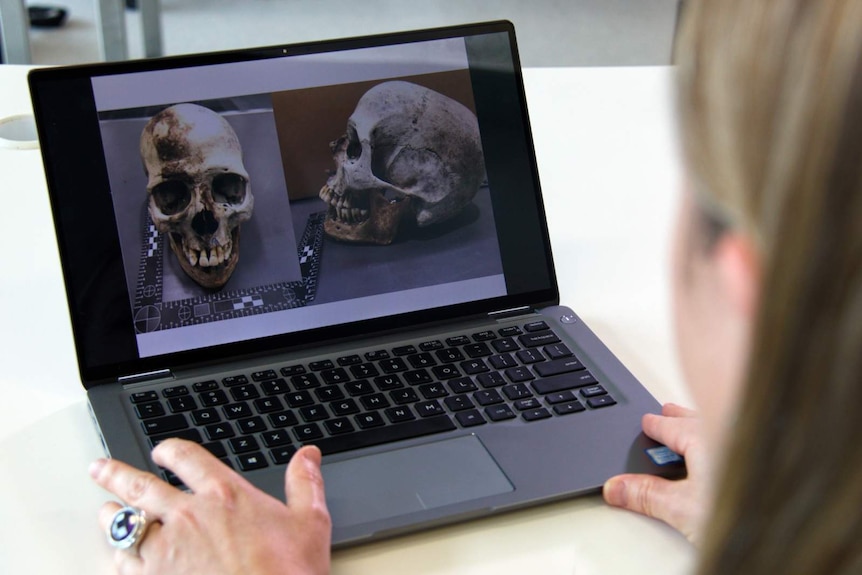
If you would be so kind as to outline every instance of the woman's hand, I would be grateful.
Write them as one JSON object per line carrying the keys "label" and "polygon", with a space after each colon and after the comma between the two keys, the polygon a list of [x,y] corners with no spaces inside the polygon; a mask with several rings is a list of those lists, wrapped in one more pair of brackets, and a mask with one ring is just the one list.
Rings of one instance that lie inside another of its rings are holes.
{"label": "woman's hand", "polygon": [[[152,523],[140,544],[137,555],[133,552],[118,550],[115,556],[118,572],[125,574],[156,574],[259,575],[280,573],[320,575],[329,573],[331,523],[324,496],[324,487],[320,469],[321,453],[316,447],[304,447],[295,454],[287,468],[285,482],[287,504],[260,491],[197,444],[172,438],[156,446],[151,455],[158,465],[173,471],[194,493],[182,492],[151,474],[136,469],[116,460],[98,460],[91,465],[90,472],[96,483],[115,494],[127,504],[143,509]],[[105,529],[120,506],[116,503],[105,503],[99,514],[100,525]]]}
{"label": "woman's hand", "polygon": [[662,415],[647,414],[643,417],[642,426],[645,434],[685,457],[688,474],[685,479],[675,481],[644,474],[626,474],[613,477],[606,482],[603,489],[603,495],[607,503],[662,520],[679,531],[691,542],[696,545],[700,542],[704,523],[709,512],[712,498],[711,473],[702,441],[701,423],[694,411],[672,404],[665,404],[662,409]]}

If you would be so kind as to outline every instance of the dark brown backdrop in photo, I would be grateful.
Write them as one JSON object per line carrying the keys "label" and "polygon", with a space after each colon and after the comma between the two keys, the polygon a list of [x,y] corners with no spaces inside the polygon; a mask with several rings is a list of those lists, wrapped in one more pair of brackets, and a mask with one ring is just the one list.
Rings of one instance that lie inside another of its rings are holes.
{"label": "dark brown backdrop in photo", "polygon": [[334,170],[335,166],[329,146],[330,142],[345,134],[348,119],[362,95],[375,85],[392,80],[402,80],[421,85],[447,96],[463,104],[475,114],[475,107],[469,69],[319,87],[272,93],[273,109],[284,169],[286,186],[291,200],[316,196],[328,177],[328,171]]}

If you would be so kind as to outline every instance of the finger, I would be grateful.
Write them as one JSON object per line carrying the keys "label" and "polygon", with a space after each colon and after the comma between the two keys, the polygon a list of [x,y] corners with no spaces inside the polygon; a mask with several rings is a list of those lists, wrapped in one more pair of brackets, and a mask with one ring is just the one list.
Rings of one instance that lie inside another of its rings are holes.
{"label": "finger", "polygon": [[99,524],[103,530],[107,531],[116,513],[122,506],[115,502],[108,502],[103,504],[99,511],[98,520]]}
{"label": "finger", "polygon": [[165,515],[172,508],[177,497],[183,496],[182,492],[169,485],[151,473],[139,470],[115,459],[101,459],[94,462],[90,468],[90,474],[97,484],[114,494],[129,505],[137,506],[156,516]]}
{"label": "finger", "polygon": [[646,414],[642,421],[642,427],[645,434],[656,441],[665,445],[678,454],[685,456],[691,447],[692,443],[700,437],[699,431],[700,421],[692,417],[673,417],[659,416],[652,414]]}
{"label": "finger", "polygon": [[681,530],[680,519],[677,507],[682,499],[680,495],[681,483],[667,480],[656,476],[642,474],[626,474],[610,478],[603,486],[603,497],[608,504],[635,512],[664,521],[674,527]]}
{"label": "finger", "polygon": [[322,475],[320,467],[322,456],[320,450],[315,446],[310,445],[302,448],[291,458],[286,471],[285,492],[288,506],[296,509],[325,508],[325,495]]}
{"label": "finger", "polygon": [[224,480],[235,481],[241,479],[238,475],[220,461],[206,449],[194,442],[173,438],[162,442],[152,452],[153,461],[162,467],[169,469],[181,479],[185,485],[195,492],[202,492],[207,490],[207,486],[219,482],[224,483]]}
{"label": "finger", "polygon": [[142,559],[134,553],[124,550],[117,549],[114,553],[114,563],[117,569],[117,573],[120,575],[140,575],[143,571],[144,564]]}
{"label": "finger", "polygon": [[667,403],[662,406],[662,415],[669,417],[697,417],[697,413],[695,410],[672,403]]}

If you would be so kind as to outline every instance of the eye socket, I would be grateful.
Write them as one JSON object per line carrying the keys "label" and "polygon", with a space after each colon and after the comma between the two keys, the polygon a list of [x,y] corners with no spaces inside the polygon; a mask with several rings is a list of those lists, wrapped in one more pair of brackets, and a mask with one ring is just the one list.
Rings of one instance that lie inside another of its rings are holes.
{"label": "eye socket", "polygon": [[246,179],[237,174],[228,173],[218,175],[213,179],[212,186],[212,192],[213,200],[218,203],[237,205],[243,202],[246,194]]}
{"label": "eye socket", "polygon": [[178,180],[169,180],[160,183],[153,188],[151,193],[157,206],[162,213],[169,216],[182,212],[189,205],[192,195],[190,190],[186,183]]}

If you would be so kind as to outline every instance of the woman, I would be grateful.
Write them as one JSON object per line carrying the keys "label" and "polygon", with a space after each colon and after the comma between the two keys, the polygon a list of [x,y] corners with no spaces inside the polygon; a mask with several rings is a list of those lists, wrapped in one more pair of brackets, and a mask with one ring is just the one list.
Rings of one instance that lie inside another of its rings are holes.
{"label": "woman", "polygon": [[[687,456],[689,478],[676,482],[636,475],[613,477],[604,488],[607,502],[662,518],[702,547],[701,574],[862,573],[862,420],[856,412],[862,404],[862,0],[691,0],[678,46],[680,115],[688,181],[679,213],[674,263],[675,316],[682,367],[704,419],[678,406],[666,405],[661,416],[644,417],[645,432]],[[329,526],[316,448],[303,448],[292,460],[286,475],[288,506],[255,490],[195,445],[172,439],[153,450],[156,462],[175,471],[196,493],[191,497],[119,462],[98,460],[90,470],[97,483],[158,517],[138,555],[117,552],[122,573],[328,573]],[[107,503],[99,516],[104,526],[118,507]]]}

